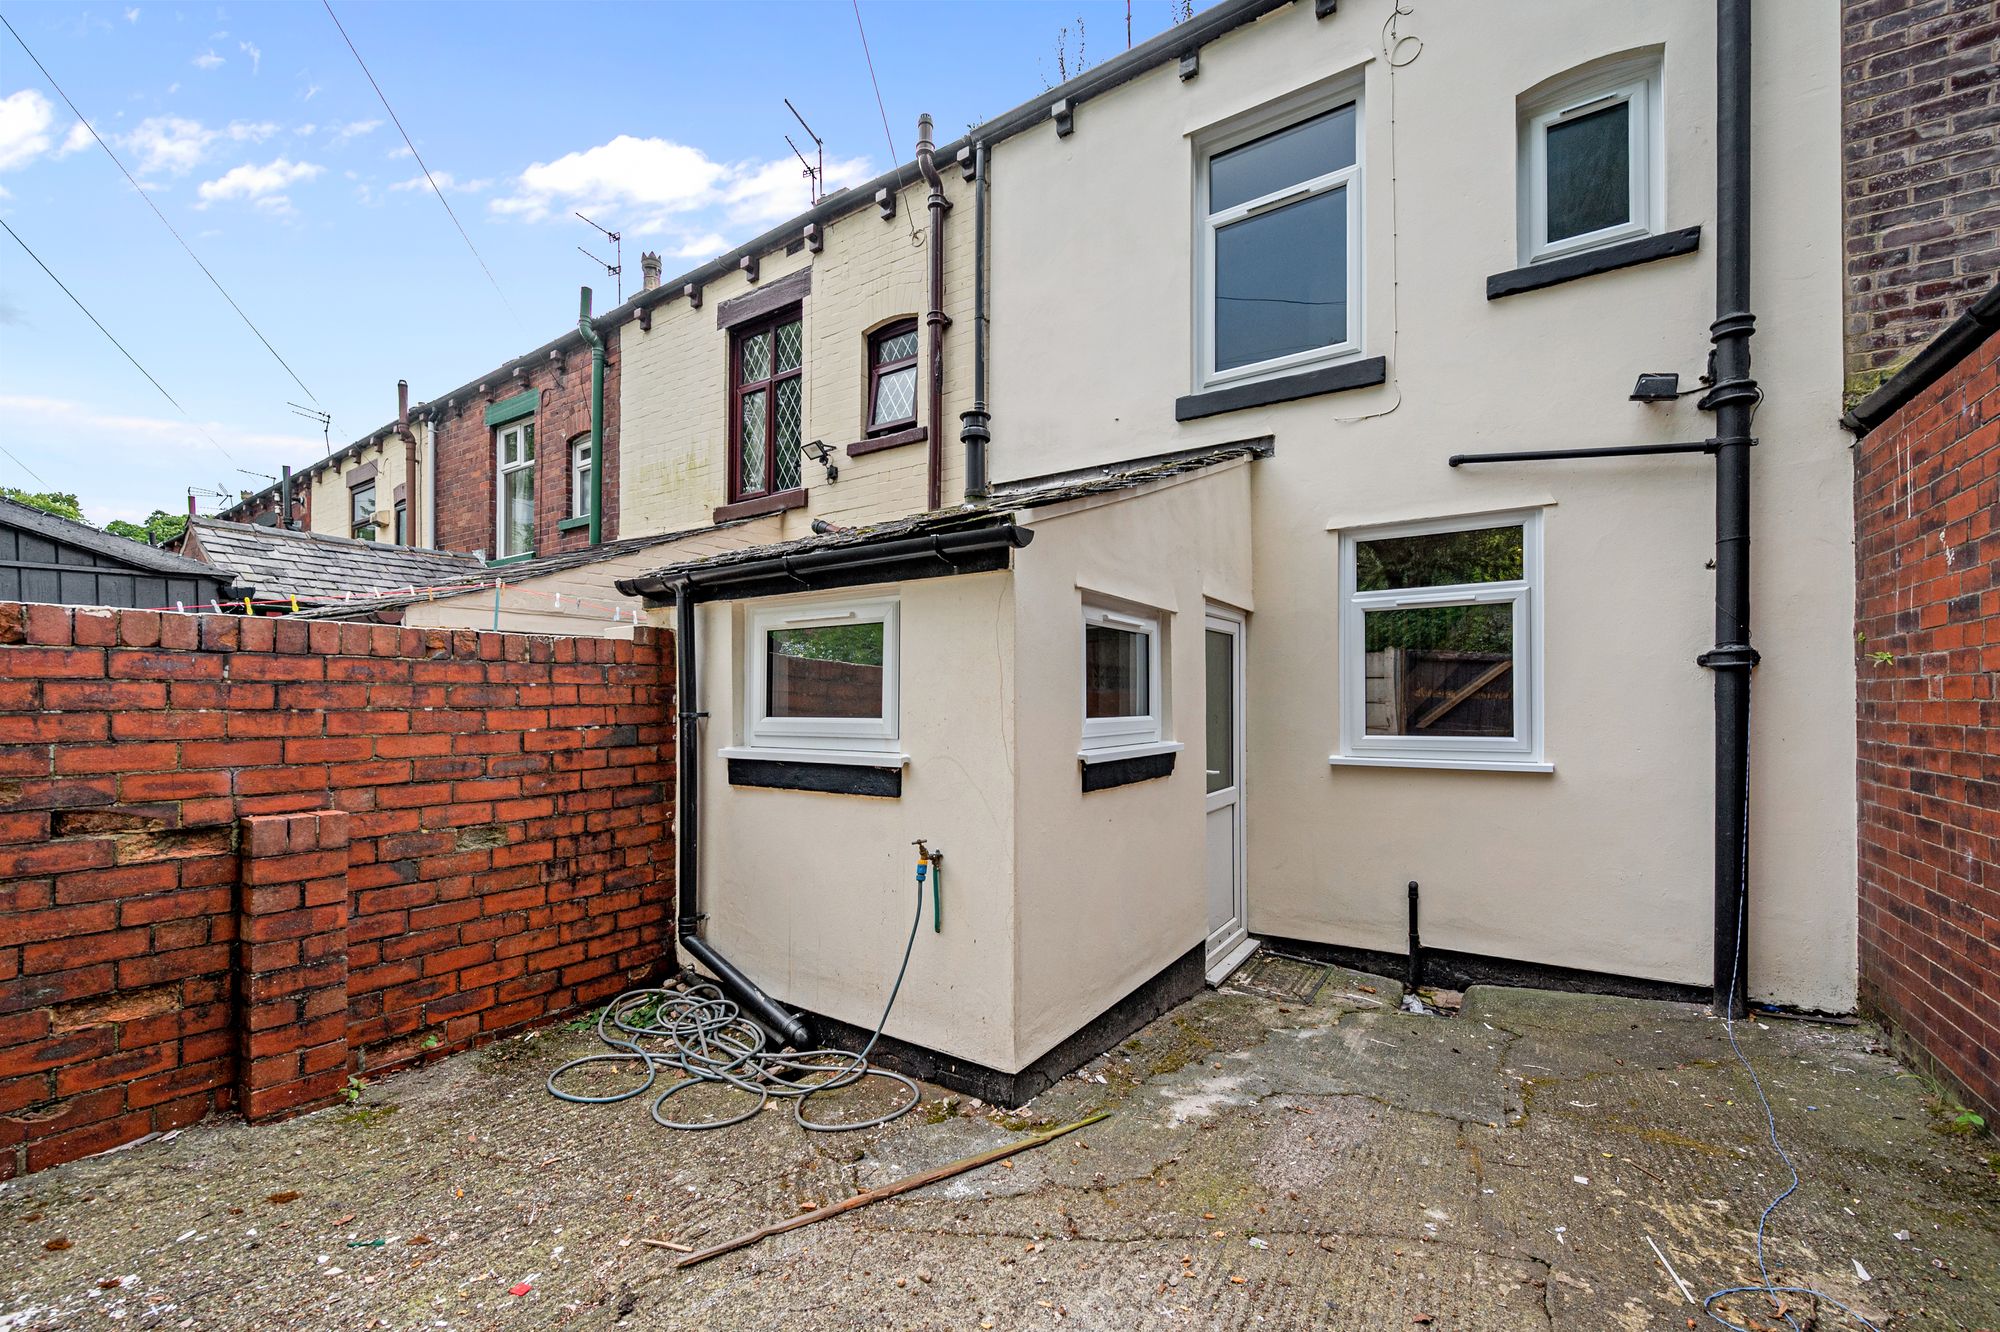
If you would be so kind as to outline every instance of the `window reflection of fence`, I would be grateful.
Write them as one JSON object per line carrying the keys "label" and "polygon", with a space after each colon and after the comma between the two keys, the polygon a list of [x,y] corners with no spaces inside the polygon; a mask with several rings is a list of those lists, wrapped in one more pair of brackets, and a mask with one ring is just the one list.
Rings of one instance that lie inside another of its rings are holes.
{"label": "window reflection of fence", "polygon": [[1511,736],[1513,732],[1514,704],[1513,660],[1510,654],[1391,648],[1366,653],[1366,731],[1373,735]]}
{"label": "window reflection of fence", "polygon": [[883,666],[792,656],[774,652],[770,658],[768,716],[777,717],[826,718],[873,718],[883,715]]}

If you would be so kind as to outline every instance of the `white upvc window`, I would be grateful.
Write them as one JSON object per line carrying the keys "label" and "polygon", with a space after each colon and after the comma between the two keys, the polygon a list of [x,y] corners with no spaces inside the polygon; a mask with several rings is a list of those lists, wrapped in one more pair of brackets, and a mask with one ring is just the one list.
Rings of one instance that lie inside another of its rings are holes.
{"label": "white upvc window", "polygon": [[535,538],[535,444],[533,422],[524,421],[495,428],[496,468],[496,559],[533,554]]}
{"label": "white upvc window", "polygon": [[1165,740],[1163,696],[1163,639],[1159,614],[1087,603],[1083,606],[1082,695],[1082,738],[1080,752],[1086,756],[1161,744]]}
{"label": "white upvc window", "polygon": [[1519,154],[1519,217],[1523,263],[1539,262],[1664,231],[1663,138],[1660,65],[1657,54],[1604,66],[1559,82],[1521,107]]}
{"label": "white upvc window", "polygon": [[1541,753],[1541,515],[1533,511],[1344,531],[1339,548],[1341,749],[1331,761],[1341,764],[1549,771]]}
{"label": "white upvc window", "polygon": [[591,512],[592,447],[590,438],[586,435],[572,442],[570,449],[570,517],[587,518]]}
{"label": "white upvc window", "polygon": [[1353,86],[1290,98],[1196,139],[1195,376],[1197,389],[1216,388],[1308,370],[1358,354],[1361,348],[1361,101]]}
{"label": "white upvc window", "polygon": [[749,751],[799,749],[815,751],[814,758],[895,751],[899,733],[899,603],[893,598],[777,602],[759,605],[747,615],[744,723]]}

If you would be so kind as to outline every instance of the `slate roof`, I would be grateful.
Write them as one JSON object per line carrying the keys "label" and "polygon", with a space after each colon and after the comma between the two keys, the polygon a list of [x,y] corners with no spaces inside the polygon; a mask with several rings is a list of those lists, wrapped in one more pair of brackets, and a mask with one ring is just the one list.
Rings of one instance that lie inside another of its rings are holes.
{"label": "slate roof", "polygon": [[[579,568],[693,536],[741,525],[752,520],[742,519],[729,522],[659,534],[622,539],[484,569],[476,581],[479,587],[489,588],[502,579],[511,586],[544,576]],[[402,593],[328,604],[298,613],[300,618],[337,619],[366,616],[378,611],[402,608],[437,597],[422,592],[409,594]]]}
{"label": "slate roof", "polygon": [[0,496],[0,524],[92,552],[120,564],[173,578],[194,578],[212,582],[228,572],[178,554],[97,529]]}
{"label": "slate roof", "polygon": [[485,577],[486,565],[474,555],[409,547],[197,517],[189,522],[192,545],[211,566],[229,571],[257,597],[295,597],[302,602],[327,603],[351,598],[376,597],[396,590],[478,582]]}
{"label": "slate roof", "polygon": [[876,524],[781,542],[745,547],[664,567],[633,579],[619,579],[617,588],[628,595],[658,595],[661,585],[693,570],[711,570],[753,561],[817,551],[866,546],[904,538],[992,525],[1012,514],[1082,498],[1132,489],[1209,468],[1237,458],[1263,458],[1273,453],[1273,438],[1266,436],[994,484],[988,497],[980,503],[916,514]]}

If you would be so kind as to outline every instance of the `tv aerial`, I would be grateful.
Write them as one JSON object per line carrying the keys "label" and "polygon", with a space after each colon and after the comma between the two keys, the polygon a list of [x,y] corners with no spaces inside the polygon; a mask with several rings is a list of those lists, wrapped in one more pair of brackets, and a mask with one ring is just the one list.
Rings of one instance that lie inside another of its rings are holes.
{"label": "tv aerial", "polygon": [[616,281],[617,304],[622,305],[622,233],[606,229],[579,212],[574,212],[576,216],[608,238],[614,246],[614,262],[608,263],[582,246],[575,247],[601,267]]}
{"label": "tv aerial", "polygon": [[810,184],[811,203],[816,207],[823,197],[822,190],[824,179],[824,144],[789,100],[785,97],[784,102],[807,136],[814,142],[816,150],[816,162],[809,162],[788,133],[785,137],[788,145],[801,163],[803,172]]}
{"label": "tv aerial", "polygon": [[295,415],[318,422],[322,426],[323,440],[327,454],[331,456],[330,431],[331,415],[324,411],[306,407],[296,403],[288,402],[287,405]]}

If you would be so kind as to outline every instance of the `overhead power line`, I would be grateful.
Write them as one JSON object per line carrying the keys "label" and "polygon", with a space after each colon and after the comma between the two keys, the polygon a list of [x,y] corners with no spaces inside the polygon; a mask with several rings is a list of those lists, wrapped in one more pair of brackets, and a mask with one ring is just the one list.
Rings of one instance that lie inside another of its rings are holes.
{"label": "overhead power line", "polygon": [[131,185],[229,305],[299,387],[316,403],[316,397],[195,252],[90,122],[58,83],[9,21],[1,14],[0,20],[45,78],[115,164]]}
{"label": "overhead power line", "polygon": [[21,248],[167,401],[188,420],[203,437],[233,463],[237,461],[232,454],[209,434],[165,388],[102,323],[14,230],[4,219],[0,217],[0,224]]}
{"label": "overhead power line", "polygon": [[432,189],[475,260],[518,326],[520,322],[519,317],[443,193],[377,81],[334,11],[329,0],[322,0],[327,12],[401,135]]}
{"label": "overhead power line", "polygon": [[[872,61],[858,0],[851,0],[867,66],[889,148],[891,169],[897,169],[901,163],[894,145],[894,138],[886,112],[886,108]],[[904,190],[898,186],[899,210],[904,212],[910,226],[913,245],[920,242],[914,219],[909,217],[907,209],[901,209],[900,201]]]}

